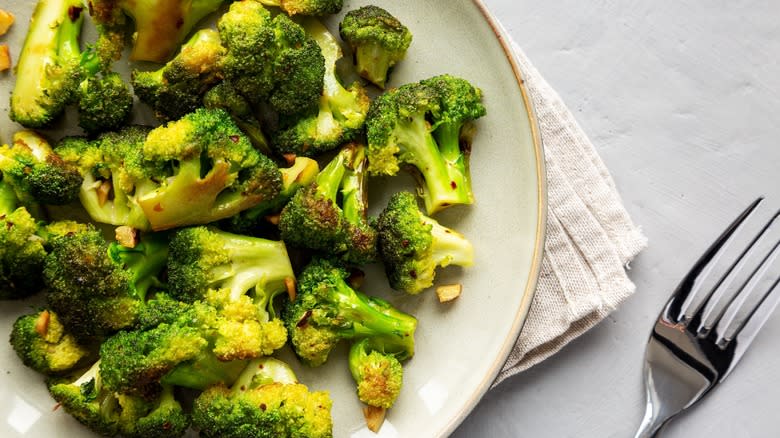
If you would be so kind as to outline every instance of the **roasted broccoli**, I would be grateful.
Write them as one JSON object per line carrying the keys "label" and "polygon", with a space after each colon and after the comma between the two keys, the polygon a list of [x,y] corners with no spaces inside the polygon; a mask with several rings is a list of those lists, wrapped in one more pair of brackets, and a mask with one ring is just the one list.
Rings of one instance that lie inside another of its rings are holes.
{"label": "roasted broccoli", "polygon": [[273,161],[253,148],[251,143],[224,110],[201,108],[181,119],[156,128],[149,133],[143,145],[143,170],[153,185],[136,199],[153,229],[158,230],[188,225],[209,223],[229,217],[241,211],[276,197],[282,188],[281,172]]}
{"label": "roasted broccoli", "polygon": [[99,339],[116,331],[133,325],[148,295],[162,287],[160,275],[166,263],[168,249],[167,236],[160,234],[144,234],[134,248],[124,247],[114,242],[109,244],[98,230],[91,227],[84,231],[65,235],[53,239],[50,252],[46,256],[43,271],[43,277],[47,287],[47,301],[50,309],[56,313],[66,329],[80,340],[90,340]]}
{"label": "roasted broccoli", "polygon": [[55,313],[48,310],[41,310],[31,314],[20,316],[14,323],[11,331],[10,340],[11,345],[21,360],[23,364],[45,375],[55,375],[65,373],[85,364],[85,361],[94,360],[96,355],[96,350],[92,345],[86,346],[78,342],[64,327]]}
{"label": "roasted broccoli", "polygon": [[317,42],[325,59],[324,83],[317,108],[301,116],[281,117],[280,128],[272,137],[272,145],[280,154],[293,154],[305,156],[311,156],[336,148],[345,143],[353,140],[362,130],[370,104],[370,100],[362,86],[357,81],[345,89],[336,74],[336,63],[342,56],[341,48],[335,38],[321,22],[313,18],[308,18],[303,23],[306,32]]}
{"label": "roasted broccoli", "polygon": [[182,46],[180,51],[175,57],[162,67],[153,71],[133,70],[131,82],[135,93],[141,101],[149,105],[158,119],[165,121],[178,119],[202,106],[202,97],[216,83],[220,81],[219,62],[225,52],[217,32],[212,29],[204,29],[197,32]]}
{"label": "roasted broccoli", "polygon": [[297,382],[295,375],[288,365],[274,358],[261,358],[250,362],[236,382],[229,388],[225,385],[218,385],[205,390],[195,401],[192,414],[193,424],[203,437],[212,438],[272,437],[277,438],[332,438],[332,421],[330,413],[332,402],[328,394],[320,391],[312,392],[304,385]]}
{"label": "roasted broccoli", "polygon": [[73,165],[78,169],[83,180],[79,190],[78,196],[82,205],[92,219],[97,222],[115,225],[125,225],[142,230],[150,229],[150,224],[137,200],[138,196],[151,190],[152,184],[147,178],[142,156],[143,144],[150,129],[138,126],[128,126],[119,131],[106,133],[94,140],[90,140],[84,137],[67,137],[61,140],[55,150],[65,162]]}
{"label": "roasted broccoli", "polygon": [[258,0],[265,5],[278,7],[291,16],[296,15],[319,16],[338,13],[343,6],[343,0]]}
{"label": "roasted broccoli", "polygon": [[76,167],[67,163],[52,149],[47,140],[35,132],[27,130],[15,132],[11,146],[4,145],[0,147],[0,170],[3,176],[3,180],[14,189],[16,196],[23,205],[29,205],[37,203],[59,205],[66,204],[76,199],[82,179]]}
{"label": "roasted broccoli", "polygon": [[482,92],[465,80],[448,75],[442,75],[387,91],[372,103],[366,123],[368,146],[369,171],[373,174],[395,175],[401,165],[409,165],[416,169],[422,179],[420,190],[425,203],[427,213],[432,214],[453,204],[471,204],[474,200],[469,172],[470,146],[472,130],[467,128],[471,121],[484,115],[486,111],[481,101]]}
{"label": "roasted broccoli", "polygon": [[307,36],[302,27],[282,13],[275,17],[257,0],[247,0],[232,3],[227,13],[220,17],[217,26],[223,43],[228,52],[222,60],[221,67],[224,76],[236,90],[254,105],[266,102],[278,113],[284,115],[297,114],[315,107],[323,88],[324,62],[319,46]]}
{"label": "roasted broccoli", "polygon": [[196,24],[223,4],[225,0],[88,0],[89,11],[98,28],[100,38],[98,44],[104,54],[100,57],[118,58],[126,42],[126,35],[132,32],[132,50],[130,56],[130,60],[141,61],[165,62],[172,56]]}
{"label": "roasted broccoli", "polygon": [[351,144],[344,147],[320,172],[313,183],[298,190],[281,212],[279,224],[282,239],[293,246],[312,249],[342,258],[349,262],[360,264],[373,261],[376,257],[376,232],[367,219],[366,188],[364,183],[366,175],[365,168],[365,149],[362,145]]}
{"label": "roasted broccoli", "polygon": [[352,288],[346,281],[350,273],[337,263],[322,259],[315,259],[305,267],[299,277],[298,293],[294,300],[287,302],[282,313],[282,318],[286,324],[294,351],[303,362],[311,366],[319,366],[327,360],[329,354],[341,339],[381,338],[394,346],[393,352],[405,359],[414,355],[414,335],[417,323],[415,318],[394,308],[388,303],[376,297],[370,297]]}
{"label": "roasted broccoli", "polygon": [[114,392],[104,388],[100,371],[99,361],[78,377],[53,379],[48,382],[49,392],[64,410],[91,430],[105,436],[122,436],[128,438],[175,438],[184,435],[189,426],[190,418],[176,399],[171,386],[165,386],[156,398],[148,400],[133,396]]}
{"label": "roasted broccoli", "polygon": [[[394,403],[400,393],[403,377],[403,369],[400,361],[394,351],[394,345],[386,345],[381,338],[363,338],[352,344],[350,349],[348,361],[350,372],[357,385],[357,394],[359,399],[368,405],[388,410]],[[402,348],[399,352],[402,360],[406,353]]]}
{"label": "roasted broccoli", "polygon": [[39,228],[38,222],[28,211],[25,207],[20,206],[14,190],[3,177],[0,181],[0,300],[25,298],[41,290],[43,286],[40,273],[46,254],[43,239],[38,236]]}
{"label": "roasted broccoli", "polygon": [[369,5],[351,11],[346,14],[339,27],[341,38],[350,45],[354,54],[355,64],[359,75],[380,87],[384,88],[391,68],[398,62],[403,59],[412,41],[412,34],[398,19],[382,8],[373,5]]}
{"label": "roasted broccoli", "polygon": [[80,113],[80,124],[89,134],[116,128],[126,121],[132,107],[132,97],[127,86],[116,73],[108,71],[108,64],[101,61],[93,50],[81,51],[79,41],[83,20],[83,2],[79,0],[38,0],[17,67],[17,78],[12,95],[10,117],[24,126],[36,128],[46,126],[61,114],[68,104],[77,102]]}
{"label": "roasted broccoli", "polygon": [[241,212],[224,221],[221,225],[232,232],[241,234],[254,235],[262,232],[269,216],[277,215],[298,190],[314,182],[319,172],[319,167],[317,161],[304,157],[296,157],[292,166],[280,169],[282,176],[282,189],[277,197],[273,199]]}
{"label": "roasted broccoli", "polygon": [[468,266],[473,264],[474,255],[472,244],[461,234],[440,224],[420,211],[415,196],[408,192],[400,192],[393,195],[377,221],[379,253],[392,288],[415,294],[433,285],[436,267],[449,265]]}
{"label": "roasted broccoli", "polygon": [[227,81],[223,81],[213,87],[203,96],[202,105],[207,108],[221,108],[228,112],[233,118],[236,124],[247,136],[258,151],[270,157],[273,156],[273,151],[271,150],[266,137],[262,130],[262,126],[260,120],[255,114],[254,110],[248,100],[242,95]]}

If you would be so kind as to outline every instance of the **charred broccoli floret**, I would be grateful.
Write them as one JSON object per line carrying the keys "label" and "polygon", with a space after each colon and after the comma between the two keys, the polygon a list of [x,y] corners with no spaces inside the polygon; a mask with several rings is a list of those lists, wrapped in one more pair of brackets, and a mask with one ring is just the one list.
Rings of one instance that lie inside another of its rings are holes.
{"label": "charred broccoli floret", "polygon": [[69,378],[53,379],[48,382],[49,392],[67,413],[96,433],[106,436],[121,436],[129,438],[176,438],[184,435],[189,426],[190,418],[176,399],[171,386],[166,386],[155,399],[147,400],[124,394],[119,394],[104,388],[100,371],[100,362],[96,362],[91,368],[79,376]]}
{"label": "charred broccoli floret", "polygon": [[362,130],[370,104],[370,100],[362,86],[357,81],[345,89],[336,74],[336,63],[342,56],[341,48],[334,37],[323,24],[316,19],[310,18],[302,22],[306,32],[317,42],[325,59],[324,84],[317,109],[299,116],[282,118],[280,125],[281,129],[273,135],[272,145],[281,154],[294,154],[304,156],[311,156],[336,148],[345,143],[353,140]]}
{"label": "charred broccoli floret", "polygon": [[97,339],[134,324],[148,294],[160,288],[162,283],[159,277],[167,261],[167,237],[160,234],[147,234],[141,237],[139,242],[133,249],[114,243],[108,243],[97,229],[90,228],[85,231],[54,238],[51,244],[52,249],[46,257],[43,270],[43,278],[48,288],[47,299],[49,308],[56,313],[68,331],[81,340]]}
{"label": "charred broccoli floret", "polygon": [[17,67],[17,78],[11,99],[10,118],[27,127],[37,128],[46,126],[61,114],[68,104],[77,102],[80,114],[80,126],[90,133],[116,128],[126,120],[132,107],[132,97],[127,86],[118,75],[107,70],[108,63],[101,62],[93,50],[81,51],[79,45],[84,13],[83,1],[77,0],[39,0],[35,9]]}
{"label": "charred broccoli floret", "polygon": [[221,44],[218,32],[212,29],[204,29],[195,33],[181,48],[180,52],[171,60],[158,70],[150,71],[133,70],[131,82],[135,93],[141,101],[149,105],[158,119],[166,121],[178,119],[202,106],[202,97],[216,83],[220,81],[220,77],[218,65],[225,51]]}
{"label": "charred broccoli floret", "polygon": [[386,207],[380,215],[377,222],[378,236],[378,246],[381,258],[384,264],[390,285],[395,289],[415,294],[433,285],[436,267],[449,265],[468,266],[473,265],[473,245],[461,234],[440,224],[420,211],[415,196],[408,192],[400,192],[392,196]]}
{"label": "charred broccoli floret", "polygon": [[376,256],[376,232],[367,219],[367,212],[365,178],[365,153],[363,145],[351,144],[342,149],[320,172],[313,183],[298,190],[281,212],[279,226],[283,240],[293,246],[312,249],[342,258],[347,261],[359,264],[366,263],[374,260]]}
{"label": "charred broccoli floret", "polygon": [[124,225],[143,230],[149,229],[150,225],[143,210],[136,200],[138,196],[150,190],[151,183],[147,179],[142,157],[143,144],[150,129],[138,126],[129,126],[120,131],[105,133],[95,140],[90,140],[84,137],[65,137],[57,146],[56,151],[64,161],[76,167],[81,175],[82,181],[78,194],[81,204],[92,219],[97,222],[115,225]]}
{"label": "charred broccoli floret", "polygon": [[197,23],[222,5],[225,0],[88,0],[89,11],[98,28],[100,37],[98,44],[104,53],[103,57],[118,58],[126,42],[126,35],[132,33],[132,50],[130,56],[130,60],[143,61],[164,62],[171,57]]}
{"label": "charred broccoli floret", "polygon": [[258,0],[264,4],[270,6],[278,7],[291,16],[296,15],[319,16],[339,13],[343,6],[343,0]]}
{"label": "charred broccoli floret", "polygon": [[24,130],[14,133],[13,142],[10,146],[5,145],[0,147],[0,170],[3,180],[14,189],[16,197],[24,206],[37,203],[59,205],[66,204],[76,199],[82,179],[76,167],[67,163],[52,149],[47,140],[33,131]]}
{"label": "charred broccoli floret", "polygon": [[282,317],[290,334],[293,349],[302,361],[312,366],[318,366],[326,361],[331,350],[343,339],[380,338],[389,345],[393,345],[392,352],[402,359],[410,358],[414,353],[414,337],[417,321],[414,317],[398,310],[385,301],[375,297],[371,297],[353,289],[346,281],[350,273],[339,264],[323,259],[316,259],[305,267],[299,278],[298,293],[294,300],[288,302],[283,310]]}
{"label": "charred broccoli floret", "polygon": [[369,5],[351,11],[346,14],[339,27],[342,39],[348,43],[352,49],[358,74],[381,88],[385,88],[389,71],[395,64],[403,59],[412,41],[412,34],[398,19],[385,10],[377,6]]}
{"label": "charred broccoli floret", "polygon": [[395,175],[403,164],[414,167],[422,179],[420,190],[424,200],[427,213],[432,214],[450,205],[474,203],[469,171],[470,141],[473,130],[469,128],[471,121],[484,115],[486,111],[481,101],[482,92],[465,80],[447,75],[442,75],[387,91],[372,103],[366,123],[368,146],[369,170],[372,174]]}
{"label": "charred broccoli floret", "polygon": [[85,346],[78,342],[64,327],[55,313],[48,310],[41,310],[34,313],[21,316],[14,322],[10,337],[11,346],[25,365],[43,374],[54,375],[65,373],[85,364],[90,359],[94,359],[96,349],[91,346]]}
{"label": "charred broccoli floret", "polygon": [[150,131],[143,145],[143,156],[142,171],[152,175],[150,188],[137,197],[137,201],[154,230],[159,230],[188,225],[209,223],[232,216],[241,211],[276,197],[282,188],[281,172],[273,161],[253,148],[251,143],[224,110],[201,108],[183,118]]}
{"label": "charred broccoli floret", "polygon": [[332,402],[328,394],[320,391],[312,392],[304,385],[299,383],[288,365],[274,358],[262,358],[251,361],[236,382],[229,388],[224,385],[217,385],[206,390],[195,400],[193,411],[193,424],[203,437],[212,438],[274,437],[279,438],[305,437],[310,438],[332,438],[332,421],[330,413]]}
{"label": "charred broccoli floret", "polygon": [[222,73],[234,88],[254,105],[267,101],[275,111],[283,115],[290,115],[300,113],[316,106],[323,87],[324,61],[318,45],[307,36],[302,27],[283,14],[272,17],[271,13],[256,0],[246,0],[231,4],[229,11],[220,18],[217,25],[219,33],[227,52],[221,63]]}
{"label": "charred broccoli floret", "polygon": [[233,118],[236,124],[248,137],[256,149],[265,155],[271,157],[273,153],[263,132],[261,122],[256,116],[252,107],[248,100],[235,89],[230,82],[223,81],[210,89],[203,97],[203,106],[207,108],[221,108],[228,112]]}

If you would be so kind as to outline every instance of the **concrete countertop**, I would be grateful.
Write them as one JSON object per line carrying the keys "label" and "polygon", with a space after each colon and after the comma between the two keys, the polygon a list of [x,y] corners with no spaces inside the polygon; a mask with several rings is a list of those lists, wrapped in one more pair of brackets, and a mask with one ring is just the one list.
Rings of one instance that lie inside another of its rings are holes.
{"label": "concrete countertop", "polygon": [[[546,362],[508,380],[487,394],[453,437],[569,437],[584,438],[631,437],[643,415],[645,403],[641,372],[645,343],[656,314],[686,271],[733,217],[759,195],[765,195],[780,208],[780,28],[777,24],[780,4],[768,1],[704,2],[656,2],[484,0],[573,111],[611,171],[630,214],[648,236],[650,245],[632,264],[631,276],[638,292],[607,319]],[[780,311],[774,315],[730,378],[698,405],[669,424],[660,435],[664,437],[756,438],[780,436],[777,408],[780,391]]]}

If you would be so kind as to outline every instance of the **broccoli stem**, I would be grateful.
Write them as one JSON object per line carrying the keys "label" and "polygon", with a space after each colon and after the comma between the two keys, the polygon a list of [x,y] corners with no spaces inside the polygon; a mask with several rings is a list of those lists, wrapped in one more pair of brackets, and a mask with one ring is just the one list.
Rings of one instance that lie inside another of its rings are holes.
{"label": "broccoli stem", "polygon": [[293,272],[284,242],[280,241],[262,240],[236,235],[225,236],[221,241],[225,252],[231,254],[232,263],[227,266],[222,266],[212,271],[213,279],[231,278],[229,282],[223,286],[229,289],[231,300],[236,301],[240,299],[247,290],[254,288],[256,297],[261,301],[257,304],[266,304],[274,296],[286,290],[285,280],[291,277]]}
{"label": "broccoli stem", "polygon": [[14,189],[8,184],[0,179],[0,216],[6,215],[12,212],[16,209],[18,201],[16,197]]}
{"label": "broccoli stem", "polygon": [[473,193],[471,187],[471,182],[469,177],[468,160],[468,152],[462,150],[460,145],[462,124],[458,123],[440,123],[432,133],[438,145],[439,150],[443,158],[447,164],[448,173],[453,184],[460,188],[462,193],[468,197],[468,204],[473,203]]}
{"label": "broccoli stem", "polygon": [[366,165],[365,158],[365,149],[362,147],[352,147],[353,151],[349,167],[346,171],[341,183],[342,207],[344,216],[350,223],[358,223],[365,221],[367,209],[366,200],[367,193],[365,186]]}
{"label": "broccoli stem", "polygon": [[335,207],[339,189],[346,170],[345,165],[346,158],[344,153],[339,153],[321,170],[316,179],[317,189],[317,193],[321,196],[332,201]]}
{"label": "broccoli stem", "polygon": [[[354,323],[347,333],[352,338],[380,336],[389,336],[394,337],[401,343],[406,340],[411,340],[417,325],[417,321],[413,316],[394,311],[386,311],[390,306],[377,306],[377,303],[386,303],[375,298],[370,299],[364,294],[351,288],[344,280],[334,283],[333,296],[332,301],[336,302],[341,310],[341,317]],[[376,303],[372,303],[375,299]]]}
{"label": "broccoli stem", "polygon": [[385,89],[385,83],[390,65],[390,57],[387,50],[379,44],[375,42],[363,41],[357,47],[355,53],[356,67],[360,76],[366,78],[381,88]]}
{"label": "broccoli stem", "polygon": [[293,384],[299,382],[293,371],[287,364],[277,359],[270,357],[260,357],[250,361],[232,386],[231,391],[236,394],[267,384],[272,383]]}
{"label": "broccoli stem", "polygon": [[431,226],[432,246],[432,260],[439,266],[444,267],[453,264],[464,267],[473,265],[474,254],[472,244],[462,235],[450,229],[443,226],[436,221],[421,214],[422,222]]}
{"label": "broccoli stem", "polygon": [[220,383],[227,385],[232,385],[241,374],[246,367],[247,361],[242,360],[226,361],[220,361],[212,352],[204,352],[198,358],[193,361],[178,365],[161,379],[161,383],[169,385],[179,386],[192,389],[202,390],[212,385]]}

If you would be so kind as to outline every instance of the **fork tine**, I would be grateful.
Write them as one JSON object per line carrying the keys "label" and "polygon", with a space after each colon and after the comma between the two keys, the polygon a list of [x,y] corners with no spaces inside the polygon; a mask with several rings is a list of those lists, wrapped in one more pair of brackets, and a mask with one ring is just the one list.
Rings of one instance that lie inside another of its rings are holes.
{"label": "fork tine", "polygon": [[748,206],[726,229],[701,257],[684,278],[673,295],[668,306],[667,314],[673,316],[676,321],[687,323],[702,309],[722,278],[713,283],[713,276],[709,275],[714,269],[723,255],[733,243],[733,238],[737,231],[742,229],[744,223],[754,212],[763,201],[764,197],[759,197]]}
{"label": "fork tine", "polygon": [[[760,308],[769,300],[768,312],[761,312],[759,320],[760,324],[755,328],[755,332],[762,326],[777,303],[776,297],[769,298],[780,282],[780,274],[776,263],[778,255],[780,255],[780,241],[775,243],[774,248],[756,271],[755,275],[750,280],[750,284],[746,287],[757,288],[763,280],[771,283],[747,312],[747,314],[741,317],[746,307],[744,304],[750,291],[742,292],[745,296],[735,305],[730,306],[727,314],[718,325],[718,331],[720,335],[717,340],[717,345],[723,349],[746,328],[752,318],[756,317]],[[751,342],[756,333],[749,332],[753,336],[740,337],[740,343]]]}

